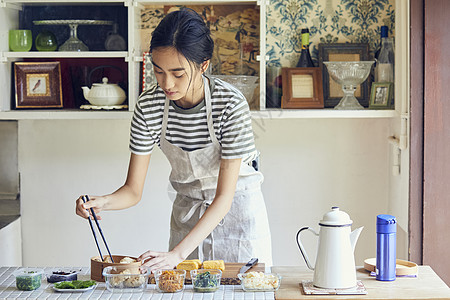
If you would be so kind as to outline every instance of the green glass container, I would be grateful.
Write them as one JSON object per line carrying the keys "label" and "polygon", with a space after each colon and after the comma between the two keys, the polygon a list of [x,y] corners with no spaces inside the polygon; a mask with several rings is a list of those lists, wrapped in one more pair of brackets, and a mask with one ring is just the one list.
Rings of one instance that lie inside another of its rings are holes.
{"label": "green glass container", "polygon": [[32,35],[31,30],[9,30],[9,47],[11,51],[22,52],[26,52],[31,50],[32,46]]}
{"label": "green glass container", "polygon": [[56,37],[52,32],[44,30],[39,33],[36,38],[35,43],[36,49],[39,51],[56,51],[58,47],[58,45]]}

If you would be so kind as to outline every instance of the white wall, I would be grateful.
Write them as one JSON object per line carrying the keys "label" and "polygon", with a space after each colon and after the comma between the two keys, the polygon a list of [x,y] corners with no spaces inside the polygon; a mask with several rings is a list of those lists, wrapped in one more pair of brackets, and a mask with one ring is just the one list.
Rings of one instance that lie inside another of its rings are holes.
{"label": "white wall", "polygon": [[0,229],[0,266],[22,266],[22,250],[21,227],[21,223],[20,218],[14,221],[5,227]]}
{"label": "white wall", "polygon": [[18,147],[18,126],[16,121],[0,121],[0,164],[1,168],[0,175],[0,201],[2,198],[11,199],[15,199],[19,191],[18,159],[18,155],[17,151]]}
{"label": "white wall", "polygon": [[[272,233],[274,260],[274,265],[305,265],[295,243],[295,236],[298,229],[304,226],[311,226],[318,229],[318,221],[334,205],[349,213],[354,222],[353,228],[365,226],[356,248],[356,263],[360,266],[365,258],[375,257],[375,219],[377,214],[389,212],[389,198],[390,146],[387,142],[390,122],[384,119],[316,119],[264,120],[254,119],[254,126],[257,146],[262,154],[261,169],[265,176],[264,191]],[[75,199],[82,194],[98,194],[109,193],[122,184],[126,174],[129,154],[128,150],[129,120],[58,120],[44,121],[20,120],[19,125],[19,167],[21,178],[23,264],[31,266],[88,266],[90,257],[97,255],[97,250],[87,221],[76,216],[74,210]],[[170,206],[166,191],[168,182],[169,166],[163,154],[158,149],[152,156],[143,201],[129,210],[104,212],[101,224],[113,254],[138,255],[148,249],[167,250]],[[311,236],[305,235],[305,245],[314,258],[316,240]],[[399,245],[400,258],[407,258],[406,245]]]}

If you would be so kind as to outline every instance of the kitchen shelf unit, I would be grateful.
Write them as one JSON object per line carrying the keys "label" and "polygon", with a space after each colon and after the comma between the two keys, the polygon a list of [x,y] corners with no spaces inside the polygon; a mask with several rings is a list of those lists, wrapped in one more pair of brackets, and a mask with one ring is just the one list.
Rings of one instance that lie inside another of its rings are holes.
{"label": "kitchen shelf unit", "polygon": [[[0,10],[9,10],[3,13],[4,17],[8,14],[10,21],[6,26],[11,29],[18,25],[18,12],[25,5],[123,5],[127,7],[128,17],[128,51],[97,51],[75,52],[40,52],[36,51],[28,52],[8,52],[7,35],[0,35],[0,41],[2,45],[0,49],[0,64],[9,64],[14,61],[30,58],[123,58],[128,65],[128,111],[97,111],[69,110],[65,109],[57,110],[11,110],[10,92],[4,94],[4,98],[0,99],[0,120],[41,119],[64,119],[68,118],[79,119],[105,119],[128,118],[134,107],[139,94],[140,80],[140,64],[142,60],[142,50],[139,29],[141,8],[145,5],[160,5],[167,4],[167,1],[137,0],[120,1],[116,0],[100,0],[96,1],[84,0],[69,1],[65,0],[48,0],[44,1],[36,0],[0,0]],[[259,62],[260,72],[260,110],[252,112],[252,118],[277,119],[306,118],[393,118],[399,115],[399,106],[396,102],[396,110],[379,111],[375,110],[351,111],[339,111],[331,109],[307,109],[293,110],[265,109],[266,73],[266,17],[265,19],[267,0],[207,0],[179,0],[169,3],[177,5],[186,4],[196,5],[207,4],[234,5],[255,4],[260,8],[260,53],[256,58]],[[6,82],[5,87],[10,91],[10,77],[6,75]],[[9,15],[16,14],[15,18]],[[396,87],[396,100],[398,95]],[[397,0],[396,4],[401,1]]]}
{"label": "kitchen shelf unit", "polygon": [[[338,111],[331,109],[309,110],[293,110],[271,109],[256,111],[251,111],[252,119],[295,119],[299,118],[308,119],[369,119],[371,118],[386,119],[394,118],[398,114],[393,110],[383,110],[371,111],[367,110],[353,111]],[[107,120],[116,119],[131,119],[133,111],[118,111],[114,110],[108,111],[89,110],[67,109],[62,109],[38,110],[34,109],[25,111],[15,110],[0,112],[0,120],[46,120],[91,119],[103,119]]]}

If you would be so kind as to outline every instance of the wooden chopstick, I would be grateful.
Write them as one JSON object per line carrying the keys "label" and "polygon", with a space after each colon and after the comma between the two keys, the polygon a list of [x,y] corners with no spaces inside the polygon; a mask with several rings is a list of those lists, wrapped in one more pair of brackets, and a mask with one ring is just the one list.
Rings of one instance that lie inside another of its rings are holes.
{"label": "wooden chopstick", "polygon": [[[93,209],[91,208],[90,207],[90,211],[94,219],[94,220],[99,231],[103,241],[105,245],[112,262],[113,264],[114,262],[114,260],[111,254],[105,238],[103,234],[102,230],[95,213]],[[92,221],[89,216],[88,218],[91,229],[102,261],[104,261],[98,242],[96,234],[92,224]],[[90,200],[88,196],[89,195],[86,195],[82,197],[83,202],[85,203]],[[89,211],[87,208],[88,212],[90,212]],[[86,197],[87,201],[85,199]]]}

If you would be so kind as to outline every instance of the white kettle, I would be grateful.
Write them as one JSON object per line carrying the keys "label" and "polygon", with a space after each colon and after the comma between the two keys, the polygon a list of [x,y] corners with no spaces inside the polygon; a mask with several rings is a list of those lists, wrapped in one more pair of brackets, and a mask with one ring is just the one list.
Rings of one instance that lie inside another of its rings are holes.
{"label": "white kettle", "polygon": [[104,77],[101,84],[97,83],[93,83],[92,88],[85,86],[82,87],[85,99],[89,101],[93,105],[104,106],[108,106],[119,105],[123,103],[126,98],[125,91],[121,87],[116,84],[112,84],[108,83],[108,78]]}
{"label": "white kettle", "polygon": [[[354,251],[357,240],[363,228],[363,227],[351,231],[352,221],[347,213],[340,211],[338,207],[332,207],[332,210],[325,214],[320,222],[320,232],[319,234],[310,227],[303,227],[297,233],[296,240],[303,257],[309,269],[314,270],[313,285],[320,288],[346,289],[356,286],[356,272],[354,256]],[[310,231],[319,237],[315,267],[312,267],[304,248],[300,240],[300,233],[306,230]]]}

